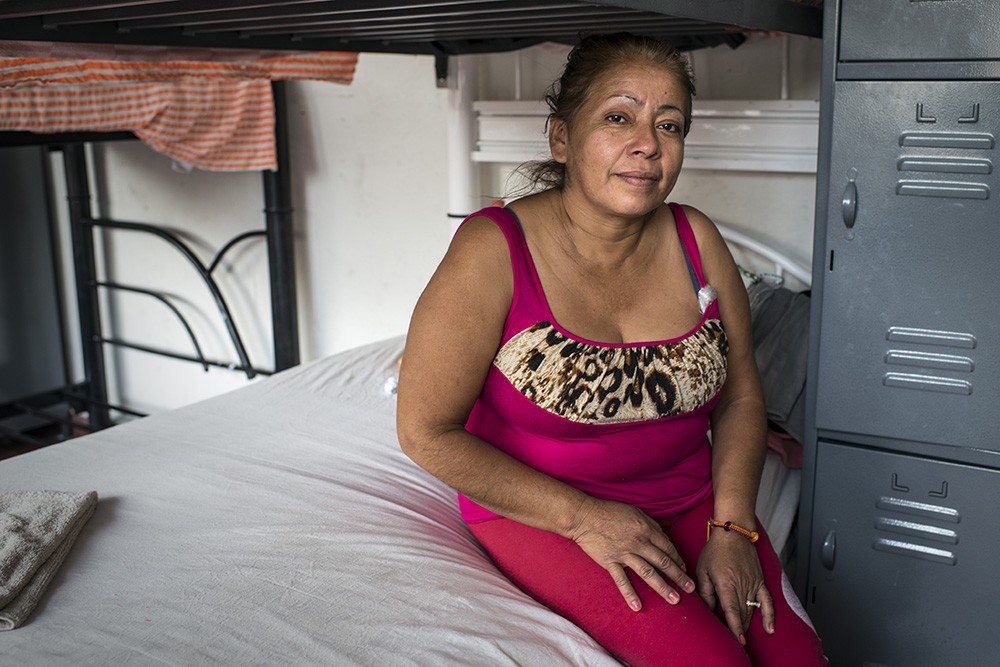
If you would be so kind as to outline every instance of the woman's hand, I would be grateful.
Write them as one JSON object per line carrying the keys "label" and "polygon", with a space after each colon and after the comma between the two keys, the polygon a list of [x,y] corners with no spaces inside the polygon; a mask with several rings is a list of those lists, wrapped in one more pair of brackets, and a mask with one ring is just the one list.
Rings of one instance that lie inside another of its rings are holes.
{"label": "woman's hand", "polygon": [[717,603],[729,628],[741,643],[745,645],[745,634],[757,608],[747,604],[747,600],[760,603],[760,611],[765,631],[770,634],[774,632],[774,608],[771,596],[764,584],[763,575],[755,546],[741,535],[718,530],[712,532],[711,537],[699,556],[697,574],[699,594],[710,608],[715,609]]}
{"label": "woman's hand", "polygon": [[670,604],[680,603],[680,595],[665,581],[664,576],[673,581],[685,592],[692,593],[695,589],[695,583],[687,574],[683,561],[674,546],[657,523],[642,511],[630,505],[588,497],[581,508],[574,526],[569,535],[592,559],[607,570],[630,608],[638,612],[643,605],[624,570],[629,567]]}

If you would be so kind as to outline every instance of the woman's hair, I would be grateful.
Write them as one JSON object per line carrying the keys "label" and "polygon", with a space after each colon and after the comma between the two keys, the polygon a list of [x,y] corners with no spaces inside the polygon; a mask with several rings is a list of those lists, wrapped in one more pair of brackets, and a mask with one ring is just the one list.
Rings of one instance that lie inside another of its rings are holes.
{"label": "woman's hair", "polygon": [[[669,42],[656,38],[625,33],[584,37],[570,52],[561,77],[551,86],[544,99],[550,110],[546,126],[547,132],[549,119],[556,118],[571,126],[576,115],[588,100],[592,86],[604,73],[645,61],[672,73],[687,95],[684,130],[685,137],[690,128],[691,99],[695,93],[693,76],[687,59]],[[526,194],[534,191],[563,187],[565,180],[565,165],[553,159],[525,162],[514,171],[528,182],[517,194]]]}

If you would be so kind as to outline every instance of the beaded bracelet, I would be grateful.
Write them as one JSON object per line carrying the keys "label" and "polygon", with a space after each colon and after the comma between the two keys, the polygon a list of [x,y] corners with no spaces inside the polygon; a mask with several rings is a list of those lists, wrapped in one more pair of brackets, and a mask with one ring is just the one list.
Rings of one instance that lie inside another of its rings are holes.
{"label": "beaded bracelet", "polygon": [[706,541],[711,537],[711,528],[718,527],[730,532],[737,532],[747,538],[751,543],[755,543],[759,538],[759,534],[755,531],[750,531],[737,525],[730,521],[723,522],[711,519],[708,522]]}

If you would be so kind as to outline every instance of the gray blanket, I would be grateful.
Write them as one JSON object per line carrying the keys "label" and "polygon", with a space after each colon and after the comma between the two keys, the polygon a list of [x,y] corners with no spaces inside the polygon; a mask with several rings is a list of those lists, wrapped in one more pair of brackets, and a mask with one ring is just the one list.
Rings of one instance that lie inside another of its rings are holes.
{"label": "gray blanket", "polygon": [[793,292],[785,288],[758,283],[750,287],[749,292],[755,357],[760,374],[768,418],[801,443],[804,438],[804,390],[808,361],[810,298],[806,294]]}
{"label": "gray blanket", "polygon": [[0,630],[12,630],[23,624],[36,605],[71,548],[80,530],[95,510],[98,498],[96,492],[75,493],[51,491],[0,492]]}

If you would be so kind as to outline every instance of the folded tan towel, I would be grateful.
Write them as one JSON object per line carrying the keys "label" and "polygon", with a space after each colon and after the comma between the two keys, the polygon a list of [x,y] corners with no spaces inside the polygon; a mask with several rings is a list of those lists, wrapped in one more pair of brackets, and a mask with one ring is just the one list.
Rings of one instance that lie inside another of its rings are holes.
{"label": "folded tan towel", "polygon": [[96,508],[98,497],[96,492],[17,491],[13,492],[0,492],[0,631],[15,629],[27,619],[70,550],[79,532]]}

